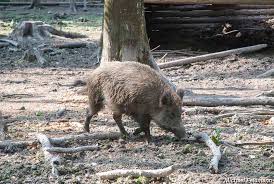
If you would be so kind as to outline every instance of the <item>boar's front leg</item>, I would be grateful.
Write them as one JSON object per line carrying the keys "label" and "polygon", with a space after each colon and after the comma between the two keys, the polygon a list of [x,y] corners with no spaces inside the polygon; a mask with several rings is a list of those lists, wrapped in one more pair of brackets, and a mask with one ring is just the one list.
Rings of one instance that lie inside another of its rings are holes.
{"label": "boar's front leg", "polygon": [[113,118],[118,126],[120,131],[123,135],[127,137],[128,136],[129,136],[128,132],[127,132],[122,124],[122,114],[120,114],[114,113],[113,116]]}
{"label": "boar's front leg", "polygon": [[148,143],[149,141],[150,143],[151,138],[150,129],[150,124],[151,120],[150,116],[146,115],[137,115],[139,116],[135,116],[134,119],[136,120],[140,127],[135,130],[133,134],[136,135],[141,134],[139,133],[143,132],[145,133],[145,137]]}

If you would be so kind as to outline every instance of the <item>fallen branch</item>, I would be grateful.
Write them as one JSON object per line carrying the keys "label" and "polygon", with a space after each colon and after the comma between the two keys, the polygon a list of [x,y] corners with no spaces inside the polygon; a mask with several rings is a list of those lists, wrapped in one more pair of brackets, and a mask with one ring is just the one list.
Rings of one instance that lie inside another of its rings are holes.
{"label": "fallen branch", "polygon": [[84,146],[78,147],[68,148],[58,147],[54,147],[46,148],[45,150],[52,153],[74,153],[86,151],[91,151],[98,150],[99,148],[99,146],[97,145],[94,145],[90,146]]}
{"label": "fallen branch", "polygon": [[2,116],[2,112],[0,110],[0,140],[5,140],[6,136],[7,126],[7,124],[4,120]]}
{"label": "fallen branch", "polygon": [[18,46],[18,43],[15,41],[8,39],[0,39],[0,42],[6,42],[16,47]]}
{"label": "fallen branch", "polygon": [[260,97],[252,98],[254,97],[246,98],[241,98],[221,97],[203,96],[197,95],[193,95],[191,96],[185,96],[184,99],[184,105],[187,106],[204,106],[208,107],[223,106],[242,106],[261,105],[274,105],[274,98],[268,97]]}
{"label": "fallen branch", "polygon": [[268,70],[268,71],[264,73],[259,75],[258,78],[267,78],[274,77],[274,69],[270,69],[272,70]]}
{"label": "fallen branch", "polygon": [[157,62],[161,62],[168,54],[169,53],[165,53],[161,58],[157,60]]}
{"label": "fallen branch", "polygon": [[89,134],[90,133],[75,135],[70,135],[65,137],[55,138],[50,138],[51,143],[54,144],[60,144],[66,142],[72,141],[75,140],[79,141],[79,140],[96,139],[100,140],[109,139],[119,139],[121,136],[121,134],[117,132],[106,133],[98,132],[99,133]]}
{"label": "fallen branch", "polygon": [[221,158],[221,154],[220,147],[217,147],[216,145],[206,133],[200,133],[194,136],[197,140],[203,141],[211,150],[213,154],[213,159],[212,157],[211,161],[209,165],[209,168],[212,174],[213,173],[217,173],[219,172],[218,165]]}
{"label": "fallen branch", "polygon": [[67,48],[71,48],[69,49],[75,48],[79,48],[88,46],[87,45],[87,43],[85,42],[66,42],[68,43],[56,44],[53,46],[60,49]]}
{"label": "fallen branch", "polygon": [[9,43],[0,43],[0,48],[6,47],[9,46]]}
{"label": "fallen branch", "polygon": [[102,179],[114,179],[120,177],[125,177],[129,176],[133,177],[137,177],[141,176],[154,178],[159,177],[165,177],[173,173],[175,170],[174,166],[171,166],[166,168],[153,170],[147,170],[133,169],[125,170],[121,169],[104,172],[97,173],[96,175],[100,177]]}
{"label": "fallen branch", "polygon": [[256,96],[258,97],[263,96],[270,97],[274,97],[274,90],[269,90],[271,91],[264,92]]}
{"label": "fallen branch", "polygon": [[49,139],[46,135],[42,134],[36,134],[36,136],[39,142],[41,143],[43,152],[44,152],[45,161],[50,164],[50,165],[52,168],[52,175],[55,176],[59,176],[58,171],[56,167],[56,165],[60,165],[61,164],[61,160],[58,154],[53,154],[50,152],[46,150],[49,149],[53,147]]}
{"label": "fallen branch", "polygon": [[267,44],[261,44],[257,45],[246,47],[235,49],[219,52],[193,57],[182,59],[172,61],[164,63],[158,64],[158,65],[161,69],[164,68],[179,66],[185,65],[207,60],[216,58],[223,57],[233,54],[237,54],[246,53],[257,51],[267,47]]}
{"label": "fallen branch", "polygon": [[4,149],[17,148],[23,148],[21,149],[28,147],[26,146],[32,145],[38,143],[35,141],[16,141],[6,140],[4,141],[0,141],[0,149]]}
{"label": "fallen branch", "polygon": [[225,141],[221,141],[221,144],[234,146],[235,147],[239,147],[249,145],[274,145],[274,141],[259,142],[249,142],[235,143]]}

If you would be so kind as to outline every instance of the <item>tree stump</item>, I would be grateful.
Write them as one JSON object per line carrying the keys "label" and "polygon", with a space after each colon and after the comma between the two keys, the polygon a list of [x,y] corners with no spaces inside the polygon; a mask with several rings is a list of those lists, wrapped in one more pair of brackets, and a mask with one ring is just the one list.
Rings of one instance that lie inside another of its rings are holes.
{"label": "tree stump", "polygon": [[51,26],[47,24],[45,24],[41,21],[24,21],[19,24],[18,25],[11,34],[10,37],[14,40],[23,41],[26,39],[31,39],[39,41],[55,37],[72,38],[84,38],[87,36],[76,33],[71,33],[58,30]]}

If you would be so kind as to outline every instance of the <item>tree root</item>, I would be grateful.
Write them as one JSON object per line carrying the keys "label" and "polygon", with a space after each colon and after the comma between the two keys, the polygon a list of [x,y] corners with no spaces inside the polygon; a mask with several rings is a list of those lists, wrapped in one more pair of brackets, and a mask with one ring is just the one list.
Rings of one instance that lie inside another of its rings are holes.
{"label": "tree root", "polygon": [[45,59],[37,48],[32,48],[30,49],[25,51],[23,56],[22,59],[29,62],[33,62],[37,61],[39,64],[43,65],[48,62],[45,60],[47,59]]}
{"label": "tree root", "polygon": [[66,42],[68,43],[56,44],[53,46],[60,49],[68,48],[70,49],[77,48],[86,47],[87,45],[87,43],[85,42]]}
{"label": "tree root", "polygon": [[129,176],[136,177],[142,176],[149,177],[165,177],[171,174],[175,171],[175,167],[173,166],[171,166],[166,168],[153,170],[142,170],[138,169],[122,170],[123,169],[97,173],[96,175],[100,177],[102,179],[114,179],[120,177],[125,177]]}

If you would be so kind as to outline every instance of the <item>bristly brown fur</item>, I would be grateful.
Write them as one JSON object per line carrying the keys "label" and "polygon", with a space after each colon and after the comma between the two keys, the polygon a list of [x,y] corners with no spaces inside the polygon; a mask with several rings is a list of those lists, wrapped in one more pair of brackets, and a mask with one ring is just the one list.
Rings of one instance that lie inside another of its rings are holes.
{"label": "bristly brown fur", "polygon": [[[175,127],[180,126],[175,123],[179,121],[181,105],[182,105],[181,99],[173,89],[164,81],[159,73],[148,66],[135,62],[109,62],[99,67],[91,73],[87,81],[87,85],[91,114],[93,115],[102,109],[104,103],[113,112],[115,121],[117,120],[121,123],[120,118],[122,114],[126,114],[132,116],[140,125],[144,124],[145,119],[149,123],[151,119],[155,120],[158,125],[156,116],[161,119],[170,120],[170,122],[161,122],[162,127]],[[173,117],[169,114],[174,114],[175,112],[176,116]],[[163,111],[161,116],[158,114]],[[165,118],[170,116],[170,119]]]}

